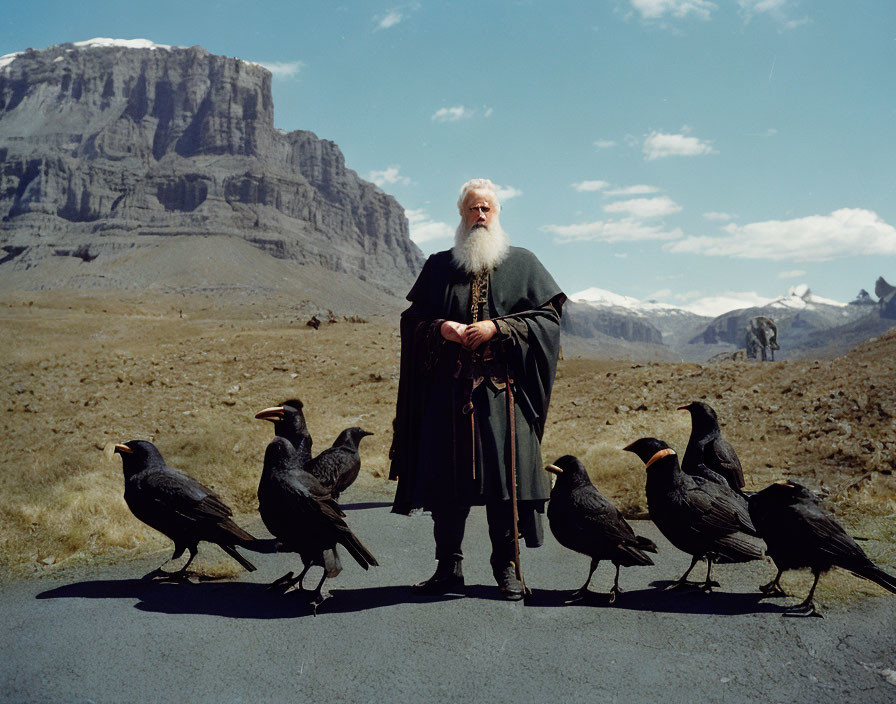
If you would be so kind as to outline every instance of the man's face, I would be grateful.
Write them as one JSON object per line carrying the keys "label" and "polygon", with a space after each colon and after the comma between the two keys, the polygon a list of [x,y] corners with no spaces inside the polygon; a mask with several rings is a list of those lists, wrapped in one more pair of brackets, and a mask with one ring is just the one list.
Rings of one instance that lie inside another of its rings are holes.
{"label": "man's face", "polygon": [[462,214],[462,219],[465,229],[469,232],[475,227],[480,225],[490,229],[493,220],[497,214],[497,209],[493,194],[488,191],[479,191],[473,190],[468,193],[463,202]]}

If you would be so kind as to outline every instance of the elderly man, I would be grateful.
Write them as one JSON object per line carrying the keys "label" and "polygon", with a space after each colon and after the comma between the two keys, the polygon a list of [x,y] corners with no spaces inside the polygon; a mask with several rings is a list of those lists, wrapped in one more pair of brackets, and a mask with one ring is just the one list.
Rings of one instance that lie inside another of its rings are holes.
{"label": "elderly man", "polygon": [[401,317],[401,365],[390,477],[399,480],[392,512],[408,514],[417,507],[432,511],[437,564],[433,577],[412,587],[420,595],[442,595],[462,590],[464,584],[461,547],[466,519],[472,505],[485,505],[492,548],[490,565],[504,599],[522,599],[524,588],[519,563],[518,528],[531,548],[542,542],[541,515],[551,487],[543,470],[540,447],[559,350],[560,318],[565,296],[531,251],[511,246],[499,220],[500,205],[492,181],[477,178],[463,185],[458,202],[461,219],[454,248],[431,255],[407,297],[411,304]]}

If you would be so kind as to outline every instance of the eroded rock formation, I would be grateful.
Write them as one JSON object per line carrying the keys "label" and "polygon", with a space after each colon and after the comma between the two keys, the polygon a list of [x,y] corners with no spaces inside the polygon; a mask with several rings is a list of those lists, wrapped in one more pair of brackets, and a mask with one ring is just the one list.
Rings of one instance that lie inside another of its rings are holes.
{"label": "eroded rock formation", "polygon": [[255,63],[213,55],[201,48],[105,46],[88,43],[62,45],[0,58],[0,263],[17,268],[35,266],[48,256],[75,256],[85,261],[172,235],[223,235],[243,238],[276,257],[320,265],[382,285],[403,295],[423,263],[421,252],[410,240],[404,210],[396,201],[346,167],[338,146],[307,131],[286,132],[274,128],[270,72]]}

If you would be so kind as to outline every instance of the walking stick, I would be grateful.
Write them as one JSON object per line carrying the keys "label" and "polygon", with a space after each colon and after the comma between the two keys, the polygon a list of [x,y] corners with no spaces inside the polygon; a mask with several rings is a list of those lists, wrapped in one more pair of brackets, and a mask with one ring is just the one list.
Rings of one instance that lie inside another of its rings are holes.
{"label": "walking stick", "polygon": [[526,585],[520,564],[519,527],[519,519],[517,493],[516,454],[515,411],[512,387],[512,380],[507,374],[506,383],[510,444],[510,476],[513,530],[514,542],[514,563],[516,576],[522,584],[524,603],[528,603],[532,593]]}

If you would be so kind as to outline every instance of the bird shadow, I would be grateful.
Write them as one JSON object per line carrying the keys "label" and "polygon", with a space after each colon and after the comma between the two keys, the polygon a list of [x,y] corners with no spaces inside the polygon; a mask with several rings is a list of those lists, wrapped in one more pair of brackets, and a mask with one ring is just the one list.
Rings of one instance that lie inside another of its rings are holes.
{"label": "bird shadow", "polygon": [[[239,619],[273,619],[296,618],[313,615],[310,591],[293,591],[286,594],[269,591],[265,583],[237,582],[148,582],[136,579],[97,580],[72,583],[37,594],[36,599],[86,598],[91,599],[126,599],[135,600],[134,608],[142,611],[169,614],[184,614],[211,615]],[[358,589],[333,588],[328,598],[318,607],[318,615],[329,613],[349,613],[402,604],[421,602],[406,584]]]}
{"label": "bird shadow", "polygon": [[721,615],[742,615],[756,613],[783,613],[784,607],[761,600],[762,593],[738,593],[718,591],[708,594],[698,590],[668,590],[664,588],[674,582],[653,582],[651,588],[623,591],[611,602],[610,593],[590,592],[581,599],[570,601],[571,591],[564,590],[536,589],[526,602],[531,606],[551,607],[597,607],[666,613]]}

